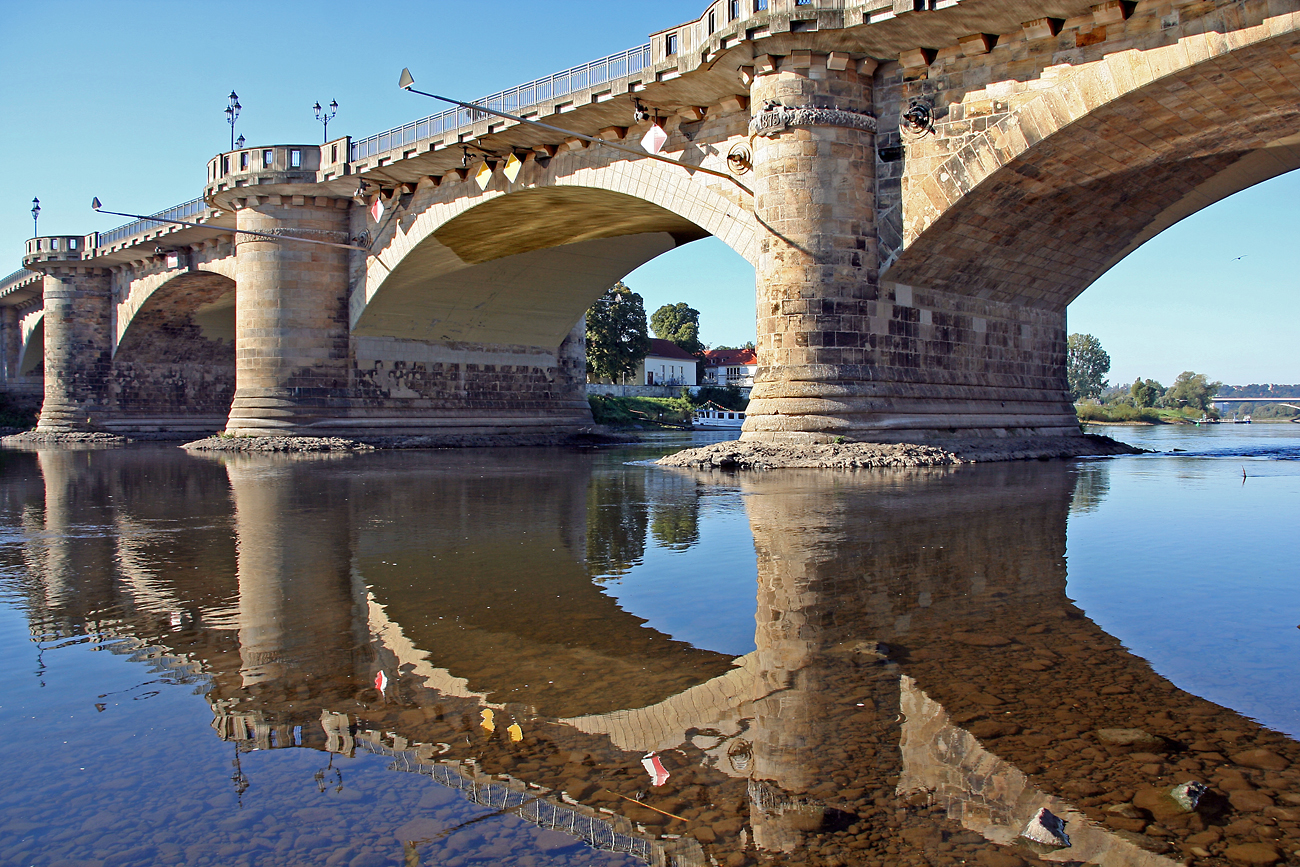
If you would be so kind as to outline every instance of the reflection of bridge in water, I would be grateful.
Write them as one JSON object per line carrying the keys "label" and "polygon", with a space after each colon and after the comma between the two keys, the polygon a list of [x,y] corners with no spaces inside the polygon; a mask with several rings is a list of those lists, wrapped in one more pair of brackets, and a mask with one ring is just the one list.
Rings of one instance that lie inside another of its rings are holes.
{"label": "reflection of bridge in water", "polygon": [[[1168,864],[1188,856],[1216,865],[1233,846],[1293,848],[1300,819],[1295,742],[1172,686],[1090,621],[1066,598],[1065,532],[1078,472],[1105,473],[1105,467],[1037,464],[835,476],[795,472],[718,480],[647,470],[600,471],[581,455],[490,455],[466,473],[463,454],[383,455],[314,460],[268,457],[160,462],[155,453],[46,451],[27,458],[5,486],[26,503],[33,628],[96,629],[122,634],[202,667],[219,736],[251,749],[293,747],[381,753],[482,803],[658,863],[704,863],[753,846],[789,861],[925,863],[922,858],[971,857],[989,841],[1008,845],[1042,806],[1066,819],[1072,846],[1043,857],[1108,864]],[[617,607],[588,576],[587,554],[639,549],[659,491],[679,506],[692,485],[737,485],[746,505],[758,556],[756,650],[736,660],[673,641]],[[1161,792],[1190,779],[1212,786],[1196,811],[1176,810]],[[671,774],[664,786],[650,786],[641,758],[653,749]],[[109,532],[86,532],[74,509],[98,511]]]}

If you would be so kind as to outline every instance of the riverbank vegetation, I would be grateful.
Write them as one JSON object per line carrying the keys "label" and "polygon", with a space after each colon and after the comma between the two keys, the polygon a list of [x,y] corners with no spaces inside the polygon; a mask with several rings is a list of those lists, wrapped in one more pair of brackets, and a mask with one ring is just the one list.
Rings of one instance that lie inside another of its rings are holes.
{"label": "riverbank vegetation", "polygon": [[677,397],[628,397],[594,394],[587,396],[596,423],[613,427],[668,426],[690,426],[692,413],[695,409],[710,403],[729,409],[744,411],[749,401],[736,386],[722,387],[702,387],[693,396],[685,387]]}

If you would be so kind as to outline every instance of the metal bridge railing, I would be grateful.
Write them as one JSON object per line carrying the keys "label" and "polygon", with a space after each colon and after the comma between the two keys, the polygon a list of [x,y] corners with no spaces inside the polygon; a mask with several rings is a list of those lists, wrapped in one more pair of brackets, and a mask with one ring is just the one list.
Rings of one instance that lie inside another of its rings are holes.
{"label": "metal bridge railing", "polygon": [[[649,66],[651,62],[651,45],[643,45],[559,72],[474,101],[494,110],[515,114],[521,109],[632,74]],[[467,126],[489,117],[486,113],[463,108],[453,108],[354,142],[351,146],[350,160],[354,161]]]}
{"label": "metal bridge railing", "polygon": [[15,285],[33,276],[37,276],[37,272],[30,271],[26,269],[20,269],[0,279],[0,295],[2,295]]}
{"label": "metal bridge railing", "polygon": [[[149,219],[133,221],[106,232],[98,233],[98,247],[108,246],[131,237],[145,233],[168,224]],[[159,212],[151,216],[167,219],[186,220],[203,213],[209,208],[202,198],[197,198]]]}

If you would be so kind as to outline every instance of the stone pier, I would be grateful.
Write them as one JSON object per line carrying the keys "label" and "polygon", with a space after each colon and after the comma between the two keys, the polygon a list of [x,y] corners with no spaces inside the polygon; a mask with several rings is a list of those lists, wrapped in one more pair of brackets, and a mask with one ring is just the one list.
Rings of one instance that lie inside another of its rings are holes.
{"label": "stone pier", "polygon": [[[237,235],[236,319],[237,323],[236,389],[226,430],[232,434],[267,434],[308,432],[314,423],[346,415],[349,375],[349,340],[347,310],[348,258],[347,250],[323,245],[275,241],[254,235]],[[349,201],[340,199],[273,196],[251,199],[237,211],[238,229],[293,238],[347,243]]]}

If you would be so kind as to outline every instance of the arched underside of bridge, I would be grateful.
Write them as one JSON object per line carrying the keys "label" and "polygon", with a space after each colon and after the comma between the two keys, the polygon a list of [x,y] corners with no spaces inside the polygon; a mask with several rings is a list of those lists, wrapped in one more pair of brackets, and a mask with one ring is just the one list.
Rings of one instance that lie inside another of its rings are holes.
{"label": "arched underside of bridge", "polygon": [[[1189,63],[1169,74],[1125,91],[1126,78],[1104,61],[1079,70],[1070,81],[1042,95],[925,177],[912,180],[920,187],[916,206],[904,218],[908,246],[883,277],[898,283],[1058,312],[1107,270],[1164,229],[1219,200],[1300,166],[1300,32],[1293,31]],[[1093,108],[1096,100],[1119,90],[1119,94]],[[1151,57],[1152,66],[1169,58]]]}
{"label": "arched underside of bridge", "polygon": [[111,388],[112,419],[107,426],[135,430],[219,430],[225,423],[235,389],[235,282],[227,276],[207,271],[195,271],[174,276],[153,290],[124,325],[113,356]]}
{"label": "arched underside of bridge", "polygon": [[363,310],[354,317],[353,334],[431,341],[526,346],[555,349],[603,291],[640,265],[680,245],[709,236],[715,232],[658,203],[631,194],[597,187],[564,185],[539,187],[468,202],[472,206],[439,224],[417,227],[407,238],[414,242],[369,294]]}
{"label": "arched underside of bridge", "polygon": [[29,377],[38,378],[42,375],[44,363],[44,318],[42,312],[36,314],[36,318],[24,336],[24,341],[19,353],[18,376],[23,377]]}

